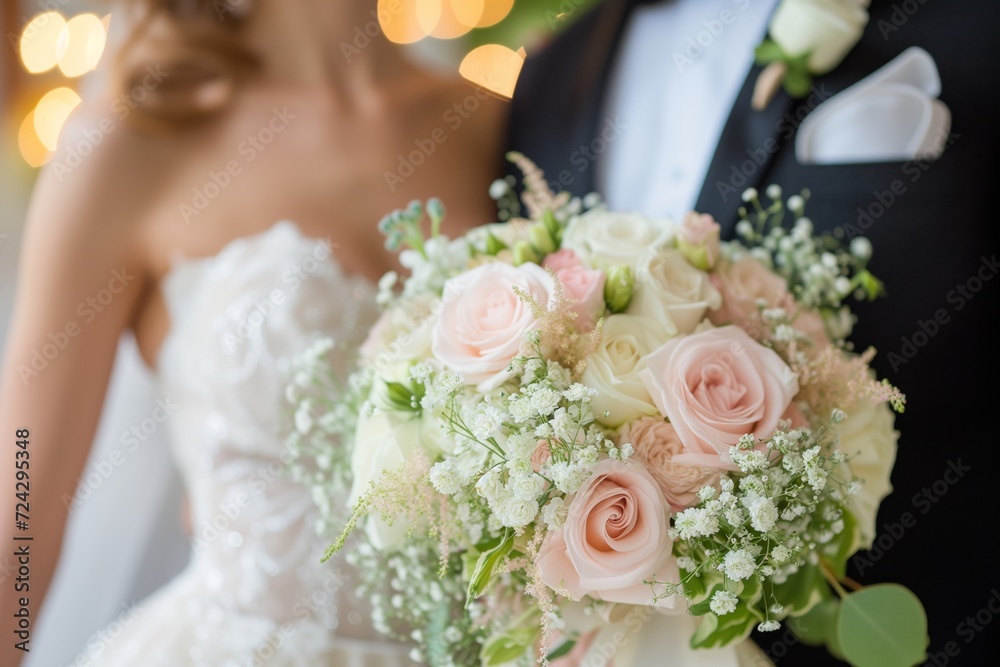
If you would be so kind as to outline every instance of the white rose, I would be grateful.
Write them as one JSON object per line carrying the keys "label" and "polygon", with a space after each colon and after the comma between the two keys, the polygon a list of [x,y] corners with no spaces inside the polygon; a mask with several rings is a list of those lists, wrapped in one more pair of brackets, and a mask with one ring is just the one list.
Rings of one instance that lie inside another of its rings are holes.
{"label": "white rose", "polygon": [[864,480],[859,493],[847,496],[847,502],[857,521],[861,536],[861,548],[870,548],[876,533],[877,512],[882,501],[892,490],[890,475],[895,462],[899,432],[894,429],[894,414],[886,403],[875,405],[863,400],[836,428],[840,440],[839,449],[847,456],[851,457],[847,465],[854,476]]}
{"label": "white rose", "polygon": [[632,213],[612,212],[596,209],[571,219],[564,233],[562,247],[574,250],[583,261],[591,267],[604,269],[619,265],[626,265],[635,270],[642,260],[673,241],[675,234],[675,225],[669,220],[651,218]]}
{"label": "white rose", "polygon": [[431,334],[433,326],[433,312],[438,307],[433,297],[422,295],[403,299],[382,315],[372,328],[366,340],[359,350],[363,362],[376,364],[380,366],[388,362],[408,360],[422,360],[430,357]]}
{"label": "white rose", "polygon": [[692,333],[705,316],[708,310],[719,308],[722,304],[722,297],[711,282],[708,274],[692,266],[679,251],[667,249],[650,258],[639,267],[635,292],[626,312],[631,315],[653,318],[660,322],[673,322],[678,332],[685,334]]}
{"label": "white rose", "polygon": [[859,0],[783,0],[772,17],[769,29],[771,38],[789,55],[794,56],[810,52],[808,67],[813,74],[824,74],[837,66],[860,39],[868,20],[868,13]]}
{"label": "white rose", "polygon": [[[604,323],[600,345],[588,358],[586,367],[580,382],[598,391],[598,395],[592,399],[591,407],[597,421],[612,429],[640,417],[660,414],[639,374],[646,366],[645,357],[678,333],[671,323],[627,314],[609,316]],[[608,417],[602,416],[605,411],[609,413]]]}

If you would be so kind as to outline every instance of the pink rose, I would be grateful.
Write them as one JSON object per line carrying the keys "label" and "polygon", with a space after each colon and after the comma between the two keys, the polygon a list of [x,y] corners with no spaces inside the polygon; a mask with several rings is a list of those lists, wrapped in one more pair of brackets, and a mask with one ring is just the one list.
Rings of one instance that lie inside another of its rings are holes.
{"label": "pink rose", "polygon": [[528,263],[516,267],[500,262],[492,262],[477,267],[447,281],[444,288],[443,306],[432,333],[432,351],[435,357],[453,370],[463,373],[468,384],[478,384],[479,391],[491,391],[511,377],[507,370],[509,363],[520,353],[524,334],[538,325],[529,305],[521,300],[514,291],[515,286],[527,293],[542,307],[551,307],[555,284],[550,275],[536,264]]}
{"label": "pink rose", "polygon": [[641,376],[655,404],[674,426],[686,452],[673,458],[679,463],[732,467],[729,450],[745,434],[751,433],[759,439],[770,438],[798,390],[797,376],[774,351],[759,344],[738,327],[726,326],[670,340],[647,357],[647,368]]}
{"label": "pink rose", "polygon": [[760,326],[759,322],[755,325],[751,325],[753,316],[760,312],[757,303],[761,299],[767,307],[780,307],[787,311],[795,328],[810,337],[816,346],[822,347],[830,343],[820,313],[799,306],[787,289],[787,281],[751,257],[744,257],[736,262],[722,267],[711,275],[712,282],[723,297],[722,307],[709,312],[709,320],[716,325],[735,324],[754,334],[750,326]]}
{"label": "pink rose", "polygon": [[[565,527],[547,534],[536,562],[544,583],[557,591],[565,591],[578,600],[586,594],[607,601],[652,606],[653,590],[642,580],[679,581],[678,569],[671,554],[672,542],[668,532],[669,509],[656,482],[640,465],[608,459],[595,464],[590,477],[581,486],[570,502]],[[671,609],[677,604],[673,596],[657,601],[654,606]]]}
{"label": "pink rose", "polygon": [[543,262],[543,267],[550,269],[557,273],[562,270],[567,268],[581,266],[582,262],[577,254],[574,250],[568,248],[564,248],[546,256]]}
{"label": "pink rose", "polygon": [[721,308],[709,312],[709,318],[714,325],[721,326],[727,324],[745,325],[748,319],[758,312],[757,300],[763,300],[769,307],[788,303],[790,298],[786,281],[752,257],[746,256],[737,261],[720,268],[712,274],[712,281],[718,291],[722,294],[723,300]]}
{"label": "pink rose", "polygon": [[548,441],[544,440],[539,440],[534,451],[530,457],[530,461],[532,468],[535,473],[539,473],[544,465],[548,462],[551,457],[551,450]]}
{"label": "pink rose", "polygon": [[674,457],[684,453],[684,448],[673,425],[658,417],[644,417],[625,426],[618,438],[619,444],[631,443],[634,448],[634,458],[641,462],[656,482],[674,511],[680,511],[696,504],[698,491],[704,486],[717,486],[720,476],[719,469],[677,462]]}
{"label": "pink rose", "polygon": [[702,214],[692,211],[686,215],[678,231],[678,242],[679,248],[696,267],[703,270],[709,270],[715,266],[720,256],[720,239],[721,229],[719,225],[710,214]]}
{"label": "pink rose", "polygon": [[546,257],[543,264],[547,268],[552,270],[562,287],[565,297],[574,302],[571,310],[577,313],[576,323],[580,331],[592,330],[596,319],[605,309],[604,290],[606,276],[603,271],[589,269],[582,264],[575,252],[569,249],[563,249]]}

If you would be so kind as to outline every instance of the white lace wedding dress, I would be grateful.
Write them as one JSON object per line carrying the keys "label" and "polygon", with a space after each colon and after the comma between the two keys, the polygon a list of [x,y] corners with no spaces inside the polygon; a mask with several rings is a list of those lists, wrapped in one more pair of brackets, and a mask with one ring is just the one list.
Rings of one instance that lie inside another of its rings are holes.
{"label": "white lace wedding dress", "polygon": [[289,423],[284,395],[289,364],[316,337],[327,334],[344,345],[340,372],[348,373],[349,350],[360,343],[375,318],[374,289],[366,280],[345,276],[322,242],[303,236],[295,225],[283,221],[262,234],[234,240],[213,258],[177,260],[163,284],[172,325],[156,364],[161,396],[178,407],[170,419],[174,453],[185,480],[190,504],[194,548],[189,566],[169,584],[90,639],[83,655],[90,660],[73,663],[118,667],[396,667],[409,666],[408,648],[380,638],[371,627],[370,614],[356,596],[347,565],[318,562],[325,545],[314,536],[313,505],[306,488],[293,482],[284,470],[288,459],[282,445]]}

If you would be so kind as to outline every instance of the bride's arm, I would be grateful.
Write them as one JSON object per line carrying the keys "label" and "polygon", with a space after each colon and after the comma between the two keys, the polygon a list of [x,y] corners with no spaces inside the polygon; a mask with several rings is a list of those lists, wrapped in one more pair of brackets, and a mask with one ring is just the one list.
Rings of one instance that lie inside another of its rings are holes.
{"label": "bride's arm", "polygon": [[[134,176],[127,174],[127,148],[109,134],[104,143],[68,171],[60,166],[66,156],[57,156],[40,176],[28,211],[14,311],[0,373],[0,612],[0,665],[17,666],[25,654],[16,648],[25,599],[32,629],[37,625],[40,607],[57,563],[70,501],[88,454],[98,421],[120,334],[125,330],[143,289],[143,268],[135,258],[134,224],[128,225],[123,214],[130,210],[136,220]],[[61,144],[74,145],[74,131],[65,132]],[[86,120],[74,125],[85,128]],[[16,556],[26,550],[31,556]]]}

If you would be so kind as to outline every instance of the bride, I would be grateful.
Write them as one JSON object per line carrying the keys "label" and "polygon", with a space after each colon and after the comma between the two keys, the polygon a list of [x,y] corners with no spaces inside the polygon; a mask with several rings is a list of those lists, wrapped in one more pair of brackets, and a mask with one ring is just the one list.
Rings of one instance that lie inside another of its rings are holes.
{"label": "bride", "polygon": [[[131,0],[114,17],[129,21],[129,37],[118,55],[118,83],[82,105],[63,132],[61,147],[89,141],[93,150],[73,167],[58,154],[40,176],[28,215],[17,299],[0,381],[0,426],[13,466],[15,433],[30,434],[30,591],[0,587],[0,615],[5,619],[0,663],[14,667],[24,655],[10,639],[11,620],[27,595],[30,618],[36,618],[58,560],[67,511],[61,498],[72,497],[97,424],[119,337],[128,330],[175,408],[169,420],[174,451],[189,494],[193,543],[192,561],[182,574],[94,639],[76,663],[110,667],[266,665],[308,667],[319,665],[406,665],[407,649],[377,638],[344,568],[319,565],[307,492],[282,475],[283,392],[289,359],[321,333],[340,342],[344,365],[374,319],[374,280],[393,266],[374,225],[385,212],[435,194],[449,203],[449,220],[471,225],[489,222],[496,211],[486,192],[500,169],[505,106],[478,93],[475,114],[446,115],[475,92],[463,83],[418,68],[384,38],[353,42],[375,22],[376,0]],[[7,467],[0,486],[4,545],[14,538],[15,474]],[[37,365],[32,358],[52,341],[59,350]]]}

